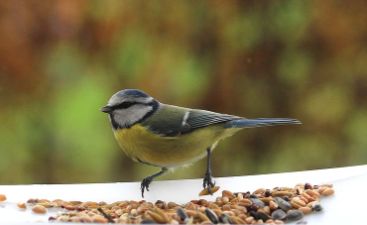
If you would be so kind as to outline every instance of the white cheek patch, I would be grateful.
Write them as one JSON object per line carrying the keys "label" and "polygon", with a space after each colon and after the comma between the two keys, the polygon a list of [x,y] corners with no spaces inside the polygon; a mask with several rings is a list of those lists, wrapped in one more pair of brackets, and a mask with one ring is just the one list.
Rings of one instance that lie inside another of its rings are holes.
{"label": "white cheek patch", "polygon": [[148,113],[152,110],[153,110],[153,107],[151,106],[137,104],[125,109],[118,109],[113,112],[113,116],[116,123],[117,123],[122,127],[128,127],[140,120]]}

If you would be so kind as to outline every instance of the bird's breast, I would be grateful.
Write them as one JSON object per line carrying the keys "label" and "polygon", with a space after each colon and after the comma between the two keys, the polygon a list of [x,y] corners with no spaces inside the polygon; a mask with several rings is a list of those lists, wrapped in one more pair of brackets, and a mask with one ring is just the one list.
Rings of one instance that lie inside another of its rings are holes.
{"label": "bird's breast", "polygon": [[131,158],[140,161],[150,164],[162,167],[174,167],[188,164],[205,156],[207,148],[211,146],[222,138],[228,135],[223,132],[223,128],[215,126],[210,128],[202,128],[186,134],[173,137],[169,137],[161,136],[152,132],[147,128],[139,124],[137,124],[129,128],[115,130],[114,135],[123,151]]}

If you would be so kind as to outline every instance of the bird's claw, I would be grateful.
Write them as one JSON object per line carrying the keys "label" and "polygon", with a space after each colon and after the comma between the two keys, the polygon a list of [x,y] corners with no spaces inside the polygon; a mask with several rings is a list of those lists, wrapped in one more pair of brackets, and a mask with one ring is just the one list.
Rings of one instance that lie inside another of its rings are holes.
{"label": "bird's claw", "polygon": [[203,186],[204,190],[206,188],[208,189],[208,193],[211,194],[213,194],[211,188],[213,188],[215,186],[215,182],[214,182],[212,177],[210,173],[206,173],[203,180]]}
{"label": "bird's claw", "polygon": [[141,183],[141,188],[142,198],[144,198],[144,192],[145,190],[149,191],[149,187],[151,182],[152,182],[153,179],[150,177],[146,177],[146,179],[145,177]]}

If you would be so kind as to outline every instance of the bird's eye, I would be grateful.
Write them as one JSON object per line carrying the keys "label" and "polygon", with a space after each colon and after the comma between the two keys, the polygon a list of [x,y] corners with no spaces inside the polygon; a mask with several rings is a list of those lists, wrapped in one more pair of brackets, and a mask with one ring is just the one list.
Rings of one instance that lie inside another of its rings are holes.
{"label": "bird's eye", "polygon": [[133,105],[137,103],[134,102],[124,102],[120,103],[117,107],[118,108],[128,108]]}

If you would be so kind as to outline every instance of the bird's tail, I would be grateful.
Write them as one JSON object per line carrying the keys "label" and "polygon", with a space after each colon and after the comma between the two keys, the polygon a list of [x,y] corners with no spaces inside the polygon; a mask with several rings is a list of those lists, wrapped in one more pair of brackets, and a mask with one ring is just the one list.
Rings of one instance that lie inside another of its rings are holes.
{"label": "bird's tail", "polygon": [[286,125],[289,124],[302,124],[299,120],[290,118],[261,118],[251,119],[247,119],[243,118],[245,119],[234,120],[227,123],[228,128],[250,128],[266,126]]}

